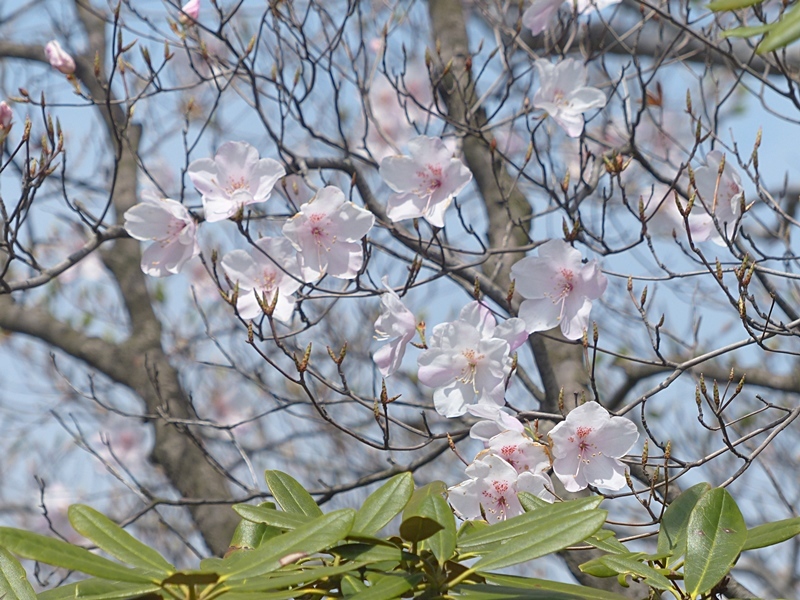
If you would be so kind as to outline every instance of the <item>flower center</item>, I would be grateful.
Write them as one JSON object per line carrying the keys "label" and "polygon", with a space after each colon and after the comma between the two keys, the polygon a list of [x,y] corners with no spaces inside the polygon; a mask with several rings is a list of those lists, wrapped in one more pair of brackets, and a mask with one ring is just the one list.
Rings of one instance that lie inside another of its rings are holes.
{"label": "flower center", "polygon": [[236,192],[240,190],[244,190],[249,191],[250,187],[249,182],[243,177],[238,178],[228,177],[228,186],[225,191],[230,195],[232,195]]}
{"label": "flower center", "polygon": [[461,377],[457,379],[465,384],[472,383],[475,394],[479,393],[475,383],[477,367],[480,362],[485,356],[484,354],[479,354],[473,349],[467,349],[462,351],[462,355],[466,358],[468,364],[461,370]]}
{"label": "flower center", "polygon": [[505,520],[508,510],[508,502],[505,495],[509,493],[510,487],[509,482],[504,480],[493,480],[491,483],[491,488],[494,492],[485,489],[482,494],[485,499],[482,503],[485,511],[494,514],[500,513],[500,520]]}

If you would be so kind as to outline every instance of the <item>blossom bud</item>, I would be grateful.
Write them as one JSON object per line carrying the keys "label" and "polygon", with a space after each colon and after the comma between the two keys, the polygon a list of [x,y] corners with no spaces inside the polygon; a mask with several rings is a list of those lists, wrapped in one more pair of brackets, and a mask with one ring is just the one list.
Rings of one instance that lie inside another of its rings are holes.
{"label": "blossom bud", "polygon": [[190,0],[181,7],[182,13],[179,18],[180,24],[187,25],[197,20],[199,15],[200,7],[200,0]]}
{"label": "blossom bud", "polygon": [[62,49],[58,41],[52,40],[45,45],[45,53],[51,66],[63,73],[69,75],[75,72],[76,66],[72,57]]}
{"label": "blossom bud", "polygon": [[0,142],[2,142],[7,136],[11,128],[13,115],[11,110],[7,103],[4,101],[0,103]]}

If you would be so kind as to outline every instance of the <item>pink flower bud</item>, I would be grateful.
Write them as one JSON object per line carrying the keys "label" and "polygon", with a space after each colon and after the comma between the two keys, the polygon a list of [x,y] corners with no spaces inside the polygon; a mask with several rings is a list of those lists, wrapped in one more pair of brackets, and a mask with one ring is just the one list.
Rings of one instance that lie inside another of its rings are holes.
{"label": "pink flower bud", "polygon": [[58,41],[54,40],[47,43],[45,47],[45,53],[52,67],[67,75],[74,73],[76,66],[72,57],[62,49]]}
{"label": "pink flower bud", "polygon": [[189,23],[197,20],[200,10],[200,0],[189,0],[181,9],[182,13],[179,18],[180,22],[185,25]]}
{"label": "pink flower bud", "polygon": [[5,101],[0,102],[0,142],[2,142],[7,136],[11,128],[13,115],[11,109]]}

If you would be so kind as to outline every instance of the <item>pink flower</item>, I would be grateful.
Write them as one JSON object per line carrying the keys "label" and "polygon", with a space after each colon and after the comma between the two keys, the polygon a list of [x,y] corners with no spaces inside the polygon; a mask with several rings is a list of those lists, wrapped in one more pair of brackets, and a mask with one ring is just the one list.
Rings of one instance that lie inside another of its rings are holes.
{"label": "pink flower", "polygon": [[608,282],[602,273],[596,260],[583,264],[581,254],[562,240],[554,239],[540,245],[538,257],[525,257],[512,266],[512,275],[516,281],[515,288],[526,300],[520,305],[519,316],[525,321],[528,333],[547,330],[560,325],[564,337],[574,340],[580,338],[588,325],[592,302],[603,294]]}
{"label": "pink flower", "polygon": [[[532,34],[537,35],[543,32],[550,26],[558,12],[559,8],[563,5],[565,0],[533,0],[532,4],[524,12],[522,16],[522,22],[524,26],[530,29]],[[574,4],[575,10],[578,15],[589,14],[596,10],[599,11],[608,6],[619,3],[622,0],[575,0]]]}
{"label": "pink flower", "polygon": [[529,471],[536,473],[543,472],[550,468],[550,460],[543,445],[534,442],[522,432],[516,431],[505,431],[491,438],[488,443],[489,452],[502,458],[516,469],[519,474]]}
{"label": "pink flower", "polygon": [[584,127],[584,113],[594,108],[605,107],[606,98],[603,92],[598,89],[586,86],[588,75],[587,69],[578,60],[567,58],[555,65],[544,59],[539,59],[535,63],[541,81],[540,87],[534,95],[533,106],[547,112],[565,131],[569,137],[579,137]]}
{"label": "pink flower", "polygon": [[732,240],[736,235],[741,217],[740,212],[742,202],[744,198],[744,189],[738,172],[726,160],[721,175],[720,166],[725,157],[721,152],[714,150],[706,156],[706,165],[697,169],[694,174],[697,197],[695,206],[700,205],[706,213],[690,223],[693,240],[697,242],[712,241],[723,246],[727,240]]}
{"label": "pink flower", "polygon": [[474,462],[466,469],[466,473],[471,479],[448,489],[448,500],[457,514],[464,520],[485,518],[491,524],[519,515],[524,512],[517,496],[518,492],[525,491],[544,498],[550,496],[547,487],[550,481],[544,474],[528,472],[518,473],[514,467],[500,457],[492,454],[488,454]]}
{"label": "pink flower", "polygon": [[453,157],[440,138],[421,136],[411,140],[408,144],[411,156],[400,155],[385,157],[380,164],[380,173],[387,185],[399,194],[393,195],[389,200],[387,206],[387,216],[394,221],[423,217],[434,226],[443,228],[445,212],[452,200],[472,179],[472,174],[460,160]]}
{"label": "pink flower", "polygon": [[611,417],[607,411],[596,402],[588,402],[571,411],[565,420],[554,427],[549,434],[552,443],[553,465],[554,472],[564,485],[567,491],[575,492],[583,489],[590,485],[611,490],[621,490],[626,484],[624,473],[626,468],[619,459],[629,452],[637,440],[639,435],[635,424],[629,420],[621,417]]}
{"label": "pink flower", "polygon": [[63,73],[68,75],[74,73],[76,66],[72,57],[62,49],[58,41],[52,40],[45,45],[45,53],[50,65]]}
{"label": "pink flower", "polygon": [[517,318],[509,319],[498,326],[489,308],[477,301],[468,304],[461,312],[457,321],[436,325],[428,342],[428,348],[418,357],[420,382],[435,389],[433,399],[438,413],[449,418],[464,415],[468,405],[475,402],[502,405],[504,401],[505,382],[511,368],[510,354],[528,338],[524,322]]}
{"label": "pink flower", "polygon": [[501,407],[494,404],[478,404],[467,406],[467,412],[474,416],[484,419],[474,424],[470,430],[470,437],[487,443],[490,439],[503,432],[510,431],[521,433],[524,431],[523,425],[514,417],[507,412]]}
{"label": "pink flower", "polygon": [[296,253],[291,243],[286,238],[262,238],[255,242],[255,247],[248,251],[234,250],[225,255],[221,264],[228,278],[239,285],[237,309],[242,319],[255,319],[264,314],[256,298],[256,292],[266,304],[271,304],[277,293],[277,301],[272,317],[286,323],[291,320],[294,309],[295,301],[292,294],[301,287],[300,274]]}
{"label": "pink flower", "polygon": [[9,133],[12,126],[13,113],[12,113],[11,109],[5,101],[1,101],[0,104],[0,143],[5,140]]}
{"label": "pink flower", "polygon": [[382,347],[375,353],[373,358],[384,378],[393,374],[401,365],[406,346],[416,336],[416,320],[413,314],[404,305],[397,294],[388,284],[385,276],[383,282],[386,290],[381,297],[381,313],[374,325],[377,340],[390,340],[387,344]]}
{"label": "pink flower", "polygon": [[202,195],[205,220],[209,222],[221,221],[235,215],[245,206],[266,201],[278,180],[285,175],[285,168],[278,162],[270,158],[259,159],[258,151],[247,142],[226,142],[218,150],[213,160],[209,158],[195,160],[189,165],[187,173],[194,186]]}
{"label": "pink flower", "polygon": [[186,262],[201,252],[196,239],[196,228],[195,221],[184,206],[175,200],[160,198],[151,192],[143,192],[141,203],[127,210],[124,216],[124,227],[130,236],[139,240],[150,240],[155,241],[142,253],[141,266],[143,272],[154,277],[162,277],[178,273]]}
{"label": "pink flower", "polygon": [[200,12],[200,0],[190,0],[182,6],[181,11],[182,13],[179,18],[180,22],[185,25],[197,20]]}
{"label": "pink flower", "polygon": [[302,205],[299,212],[286,222],[283,228],[283,233],[292,243],[298,251],[303,280],[308,282],[317,280],[327,273],[334,277],[345,279],[354,279],[363,265],[363,253],[360,241],[373,226],[375,218],[372,213],[350,202],[346,202],[344,193],[337,188],[329,186],[320,190],[309,202]]}

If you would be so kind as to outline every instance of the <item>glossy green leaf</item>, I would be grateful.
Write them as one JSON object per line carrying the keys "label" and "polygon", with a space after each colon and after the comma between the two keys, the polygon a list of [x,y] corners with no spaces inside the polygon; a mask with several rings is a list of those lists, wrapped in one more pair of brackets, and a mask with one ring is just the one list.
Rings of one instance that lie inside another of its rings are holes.
{"label": "glossy green leaf", "polygon": [[[600,529],[605,522],[607,510],[594,509],[545,520],[540,520],[528,525],[524,535],[515,537],[486,554],[473,567],[484,570],[494,570],[525,562],[557,551],[580,542]],[[534,515],[539,511],[521,516]]]}
{"label": "glossy green leaf", "polygon": [[773,29],[777,23],[771,23],[758,26],[744,26],[731,29],[722,32],[721,37],[724,38],[748,38],[767,33]]}
{"label": "glossy green leaf", "polygon": [[726,575],[746,543],[748,535],[743,517],[732,496],[724,488],[715,488],[701,497],[695,506],[689,520],[687,535],[686,563],[684,569],[686,590],[692,598],[709,591]]}
{"label": "glossy green leaf", "polygon": [[674,589],[674,587],[669,579],[651,567],[636,559],[635,555],[642,555],[640,553],[625,555],[606,555],[580,565],[581,571],[591,574],[595,571],[594,567],[599,566],[604,567],[616,574],[621,574],[635,576],[644,579],[645,583],[654,588],[664,590]]}
{"label": "glossy green leaf", "polygon": [[730,11],[737,10],[760,4],[765,0],[714,0],[707,5],[707,8],[715,12],[724,11]]}
{"label": "glossy green leaf", "polygon": [[254,577],[274,571],[281,566],[281,562],[296,553],[312,554],[332,546],[346,537],[352,527],[355,511],[351,509],[344,509],[321,516],[303,526],[269,540],[256,549],[248,552],[234,554],[223,561],[224,567],[222,571],[226,580]]}
{"label": "glossy green leaf", "polygon": [[508,543],[519,537],[528,537],[530,529],[554,520],[568,519],[574,515],[593,510],[602,502],[603,498],[598,496],[594,496],[570,501],[554,503],[547,506],[477,530],[475,533],[465,534],[458,539],[458,547],[463,552],[486,552],[499,545]]}
{"label": "glossy green leaf", "polygon": [[98,547],[119,560],[128,564],[166,574],[174,571],[175,567],[171,564],[156,551],[149,546],[139,541],[104,515],[86,505],[76,504],[69,507],[68,514],[71,525],[78,533],[95,543]]}
{"label": "glossy green leaf", "polygon": [[616,554],[624,554],[630,552],[626,546],[616,539],[614,532],[606,529],[602,529],[585,540],[586,542],[595,547],[609,553]]}
{"label": "glossy green leaf", "polygon": [[[231,539],[226,555],[234,552],[251,550],[257,548],[261,543],[264,538],[268,539],[281,534],[283,530],[277,527],[272,527],[260,522],[243,518],[237,526]],[[275,507],[270,502],[270,508]],[[259,508],[268,508],[265,506]]]}
{"label": "glossy green leaf", "polygon": [[294,600],[299,596],[303,595],[301,587],[300,589],[269,592],[244,592],[240,593],[232,592],[227,593],[223,596],[223,600]]}
{"label": "glossy green leaf", "polygon": [[541,590],[545,592],[553,592],[565,594],[584,600],[622,600],[626,597],[607,591],[579,585],[525,577],[487,573],[478,573],[489,582],[511,588],[527,590]]}
{"label": "glossy green leaf", "polygon": [[416,490],[407,504],[403,513],[403,518],[399,529],[401,537],[406,541],[418,542],[426,539],[445,528],[445,524],[437,521],[434,516],[436,512],[432,505],[432,497],[436,495],[443,496],[446,492],[446,485],[440,481],[435,481]]}
{"label": "glossy green leaf", "polygon": [[800,533],[800,517],[763,524],[748,530],[747,535],[747,539],[742,550],[750,550],[775,545],[787,540]]}
{"label": "glossy green leaf", "polygon": [[[545,589],[522,589],[514,587],[480,584],[473,585],[460,585],[455,588],[458,594],[458,598],[468,600],[583,600],[588,597],[575,594]],[[623,597],[619,596],[615,598],[621,599]]]}
{"label": "glossy green leaf", "polygon": [[139,569],[131,569],[90,552],[84,549],[59,540],[33,533],[6,527],[0,527],[0,545],[22,557],[107,579],[135,583],[156,582],[161,579],[161,574]]}
{"label": "glossy green leaf", "polygon": [[350,575],[344,575],[340,581],[340,588],[344,597],[349,597],[367,589],[367,587],[360,578]]}
{"label": "glossy green leaf", "polygon": [[362,506],[357,512],[352,532],[370,535],[377,533],[406,507],[414,491],[413,475],[407,472],[394,476],[367,498]]}
{"label": "glossy green leaf", "polygon": [[358,543],[352,544],[344,544],[332,549],[332,553],[345,559],[353,561],[379,562],[388,561],[398,563],[402,560],[412,560],[415,558],[413,554],[408,553],[397,547],[380,546]]}
{"label": "glossy green leaf", "polygon": [[428,500],[419,509],[426,511],[426,515],[441,525],[444,525],[442,529],[424,541],[424,547],[430,549],[441,566],[454,555],[456,544],[456,527],[455,518],[452,510],[443,496],[437,494],[428,497]]}
{"label": "glossy green leaf", "polygon": [[308,568],[299,569],[295,572],[285,573],[280,571],[264,576],[245,581],[240,580],[231,582],[224,587],[231,592],[273,591],[305,584],[310,584],[323,579],[357,571],[368,563],[362,562],[352,562],[342,565],[325,567],[319,566],[312,566]]}
{"label": "glossy green leaf", "polygon": [[707,483],[701,483],[693,486],[681,493],[668,507],[663,515],[658,536],[657,553],[671,554],[671,558],[667,559],[668,564],[675,562],[685,553],[687,527],[692,510],[701,496],[708,492],[712,487]]}
{"label": "glossy green leaf", "polygon": [[351,600],[391,600],[399,598],[411,590],[421,581],[423,576],[419,574],[410,575],[412,574],[395,575],[391,574],[384,577],[374,585],[350,597]]}
{"label": "glossy green leaf", "polygon": [[[95,579],[82,581],[77,583],[74,589],[75,593],[74,598],[82,600],[126,600],[130,598],[148,597],[152,597],[161,590],[160,586],[152,584],[115,582]],[[156,598],[162,598],[159,594]]]}
{"label": "glossy green leaf", "polygon": [[218,573],[209,571],[199,570],[189,570],[178,572],[163,580],[162,584],[169,585],[209,585],[217,582],[220,577]]}
{"label": "glossy green leaf", "polygon": [[[37,600],[74,600],[76,596],[76,591],[77,583],[74,583],[61,586],[41,592],[37,596]],[[89,581],[91,580],[83,580],[83,582]]]}
{"label": "glossy green leaf", "polygon": [[763,54],[777,50],[786,46],[800,37],[800,4],[795,4],[792,8],[783,14],[780,19],[757,47],[757,54]]}
{"label": "glossy green leaf", "polygon": [[240,516],[249,521],[264,524],[286,530],[292,530],[307,524],[314,518],[302,514],[282,511],[264,507],[241,504],[237,504],[232,507]]}
{"label": "glossy green leaf", "polygon": [[0,597],[4,600],[36,600],[36,595],[27,578],[26,572],[19,562],[9,551],[0,546]]}
{"label": "glossy green leaf", "polygon": [[323,514],[313,497],[307,492],[299,482],[287,474],[276,470],[266,470],[265,475],[266,483],[279,506],[286,512],[302,514],[312,517],[317,517]]}
{"label": "glossy green leaf", "polygon": [[528,512],[551,505],[551,503],[528,492],[518,492],[518,498],[520,503],[525,511]]}

